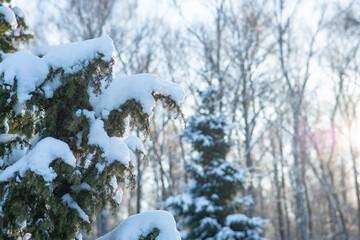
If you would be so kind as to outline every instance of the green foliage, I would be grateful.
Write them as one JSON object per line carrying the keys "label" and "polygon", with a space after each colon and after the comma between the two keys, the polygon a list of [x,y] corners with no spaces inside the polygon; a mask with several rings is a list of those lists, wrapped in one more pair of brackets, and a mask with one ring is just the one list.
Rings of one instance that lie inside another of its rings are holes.
{"label": "green foliage", "polygon": [[139,240],[155,240],[158,235],[159,235],[160,231],[158,228],[154,228],[148,235],[144,236],[140,236]]}
{"label": "green foliage", "polygon": [[[135,178],[132,172],[132,165],[127,166],[120,162],[116,161],[108,163],[101,148],[88,143],[88,136],[90,132],[90,120],[82,114],[78,114],[78,110],[93,110],[89,100],[89,89],[92,89],[94,94],[101,94],[102,86],[110,83],[112,79],[113,60],[107,61],[102,60],[103,55],[99,54],[94,60],[82,63],[82,68],[73,73],[66,73],[63,68],[51,69],[41,85],[31,92],[31,98],[24,104],[22,112],[16,111],[18,101],[16,93],[17,79],[12,86],[4,84],[4,75],[0,76],[0,134],[5,131],[5,122],[8,122],[10,134],[17,134],[19,137],[12,141],[0,144],[0,158],[6,159],[16,147],[26,147],[31,149],[31,141],[36,136],[39,140],[50,137],[63,141],[69,146],[76,159],[76,167],[72,167],[60,159],[51,162],[50,166],[57,175],[55,179],[50,182],[46,182],[41,175],[29,170],[22,174],[17,173],[5,182],[0,182],[0,239],[16,239],[29,232],[33,239],[74,239],[77,232],[90,231],[92,223],[96,214],[109,207],[114,211],[120,206],[114,199],[117,189],[113,189],[114,177],[118,186],[123,186],[128,182],[133,183]],[[110,112],[107,119],[103,119],[105,132],[110,136],[124,137],[126,120],[129,116],[131,120],[131,127],[141,131],[146,135],[150,134],[149,116],[143,112],[141,104],[133,99],[129,99],[125,104]],[[183,117],[179,107],[170,97],[159,94],[153,94],[154,99],[164,101],[168,109],[177,111],[178,115]],[[70,196],[86,214],[90,221],[86,221],[80,217],[79,213],[63,200],[64,195]],[[61,86],[54,91],[52,97],[46,96],[43,88],[45,84],[60,80]],[[2,39],[0,43],[0,48],[5,52],[12,52],[17,49]],[[155,228],[151,233],[141,239],[156,239],[160,230]],[[27,28],[22,19],[18,19],[21,34]],[[13,39],[23,41],[29,39],[31,35],[23,35]],[[9,31],[7,23],[1,22],[0,32],[2,36],[1,27]],[[9,166],[3,165],[0,170],[4,169]],[[135,155],[143,154],[136,150]]]}

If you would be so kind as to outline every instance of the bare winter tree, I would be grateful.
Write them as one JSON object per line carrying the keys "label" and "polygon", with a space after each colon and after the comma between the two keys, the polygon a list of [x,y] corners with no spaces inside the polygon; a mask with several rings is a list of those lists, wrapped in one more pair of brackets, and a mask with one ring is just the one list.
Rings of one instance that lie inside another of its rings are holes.
{"label": "bare winter tree", "polygon": [[[343,133],[348,147],[349,155],[347,155],[351,160],[352,165],[351,167],[353,175],[353,182],[355,190],[356,206],[356,215],[357,235],[360,236],[360,184],[358,179],[359,171],[357,162],[359,155],[359,150],[354,134],[358,126],[359,111],[358,107],[360,95],[358,82],[359,76],[359,57],[360,43],[359,39],[360,33],[358,29],[359,23],[358,21],[359,17],[354,13],[360,6],[356,1],[352,1],[348,6],[338,8],[335,16],[329,24],[329,40],[327,54],[331,71],[335,77],[336,104],[339,115],[337,119],[334,112],[332,122],[337,120],[343,122],[342,127],[338,130]],[[346,166],[341,157],[341,177],[345,180],[345,170]],[[342,194],[342,201],[347,205],[347,196]],[[340,209],[341,216],[345,214],[343,209]],[[342,183],[343,187],[346,184]]]}
{"label": "bare winter tree", "polygon": [[[58,25],[59,29],[64,31],[68,37],[69,40],[74,41],[90,39],[95,38],[101,36],[106,32],[106,28],[110,22],[112,13],[113,13],[115,6],[126,3],[125,1],[109,0],[87,1],[89,0],[68,0],[64,2],[57,2],[57,7],[61,9],[60,21],[58,21]],[[126,11],[123,12],[126,14]]]}
{"label": "bare winter tree", "polygon": [[291,113],[292,145],[293,167],[292,167],[295,186],[296,210],[296,217],[297,227],[299,231],[299,239],[304,240],[308,240],[308,213],[306,207],[306,200],[303,175],[301,171],[301,165],[300,150],[301,146],[300,135],[301,108],[304,101],[305,93],[311,74],[310,70],[314,57],[316,40],[323,24],[325,8],[322,9],[315,31],[311,35],[307,48],[301,48],[304,60],[299,63],[296,48],[296,43],[293,38],[294,30],[293,19],[296,13],[297,3],[287,16],[285,13],[285,8],[289,12],[285,1],[275,1],[275,8],[274,12],[275,18],[275,25],[277,29],[276,37],[277,43],[278,58],[280,63],[284,81],[284,85],[287,90],[287,99]]}

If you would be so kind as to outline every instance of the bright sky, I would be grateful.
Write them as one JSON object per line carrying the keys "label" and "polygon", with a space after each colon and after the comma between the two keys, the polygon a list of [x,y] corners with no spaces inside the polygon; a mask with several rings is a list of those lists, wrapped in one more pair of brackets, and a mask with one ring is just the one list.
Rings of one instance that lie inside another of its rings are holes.
{"label": "bright sky", "polygon": [[[149,15],[164,16],[165,20],[172,25],[182,24],[183,22],[178,10],[174,5],[173,0],[138,0],[139,13],[143,13],[144,16]],[[320,5],[323,0],[316,1],[310,0],[303,0],[298,8],[298,21],[305,22],[302,26],[307,26],[306,29],[300,29],[305,33],[315,30],[316,25],[316,21],[318,18]],[[205,4],[210,2],[207,0],[177,0],[177,2],[181,2],[181,7],[183,16],[187,22],[192,22],[207,19],[209,15],[208,9],[206,9]],[[37,17],[34,13],[38,2],[43,0],[29,0],[25,1],[21,0],[12,0],[12,6],[19,6],[24,11],[27,18],[27,22],[31,26]],[[323,86],[318,93],[324,96],[328,95],[331,90]],[[320,76],[324,78],[323,70],[319,68],[315,68],[313,74]],[[323,80],[319,79],[316,81],[309,82],[309,87],[313,88]],[[52,44],[58,44],[60,36],[52,36]],[[327,3],[332,3],[336,0],[328,0]],[[296,1],[288,1],[289,4],[294,4]],[[326,86],[326,80],[325,83],[320,85]],[[343,0],[344,3],[349,1],[347,0]],[[302,34],[301,37],[306,35]],[[208,23],[212,25],[212,22]],[[305,49],[308,46],[304,46]],[[325,40],[320,42],[325,42]]]}

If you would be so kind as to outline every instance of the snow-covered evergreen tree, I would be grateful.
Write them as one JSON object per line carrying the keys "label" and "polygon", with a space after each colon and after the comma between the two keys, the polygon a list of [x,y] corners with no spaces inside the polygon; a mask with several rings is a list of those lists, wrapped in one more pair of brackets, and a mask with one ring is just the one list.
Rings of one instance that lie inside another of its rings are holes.
{"label": "snow-covered evergreen tree", "polygon": [[[95,214],[109,206],[114,210],[119,206],[122,196],[122,189],[126,178],[132,179],[132,163],[136,155],[142,154],[142,142],[134,136],[125,136],[126,128],[131,127],[137,128],[147,134],[149,130],[149,120],[156,100],[164,100],[169,110],[179,110],[179,103],[183,100],[184,94],[183,90],[175,84],[160,79],[154,75],[144,74],[123,78],[112,78],[112,60],[113,44],[110,38],[106,37],[52,47],[46,46],[36,49],[33,53],[22,51],[15,51],[14,41],[18,34],[22,35],[25,27],[20,10],[1,3],[0,11],[1,50],[0,69],[0,239],[16,239],[30,236],[35,240],[58,239],[81,239],[80,231],[89,230]],[[118,240],[126,227],[131,228],[132,239],[166,239],[166,235],[173,239],[179,239],[172,216],[162,211],[136,216],[136,226],[131,218],[108,238]],[[25,35],[18,40],[26,40],[31,35]],[[165,219],[169,224],[164,224],[160,219]],[[19,26],[23,27],[19,30],[15,30]]]}
{"label": "snow-covered evergreen tree", "polygon": [[190,164],[186,166],[187,171],[191,179],[185,188],[185,193],[168,199],[165,204],[179,220],[178,227],[183,230],[184,235],[184,239],[193,240],[208,240],[212,239],[221,240],[253,240],[260,239],[261,228],[266,221],[258,217],[249,218],[241,213],[243,206],[253,203],[251,196],[239,198],[239,193],[244,187],[246,179],[246,169],[240,167],[226,161],[226,157],[230,149],[230,140],[226,138],[226,133],[229,128],[225,116],[220,114],[218,110],[218,96],[217,91],[212,89],[201,94],[202,103],[198,108],[196,114],[190,118],[188,126],[182,135],[185,141],[189,142],[198,155],[197,158],[192,159]]}

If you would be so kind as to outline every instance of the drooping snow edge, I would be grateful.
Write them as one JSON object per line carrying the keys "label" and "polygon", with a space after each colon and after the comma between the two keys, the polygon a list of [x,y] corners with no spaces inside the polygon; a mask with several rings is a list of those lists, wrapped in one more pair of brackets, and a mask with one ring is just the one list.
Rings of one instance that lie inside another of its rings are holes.
{"label": "drooping snow edge", "polygon": [[[16,92],[19,104],[23,104],[31,98],[33,91],[43,84],[50,72],[62,68],[65,74],[73,74],[81,70],[95,59],[100,58],[106,62],[110,61],[113,55],[114,46],[111,38],[107,36],[103,37],[55,46],[43,46],[38,48],[32,53],[24,51],[18,51],[14,53],[3,54],[4,59],[0,64],[0,75],[3,75],[0,81],[0,86],[8,88],[15,85],[16,79],[17,88]],[[51,82],[47,82],[43,89],[46,97],[52,97],[55,90],[62,85],[58,77]],[[1,15],[1,7],[0,12]]]}
{"label": "drooping snow edge", "polygon": [[5,21],[10,25],[12,29],[16,29],[17,25],[17,21],[16,19],[15,12],[10,8],[6,6],[0,6],[0,14],[3,15]]}
{"label": "drooping snow edge", "polygon": [[155,228],[159,229],[159,234],[156,239],[159,240],[181,240],[180,235],[176,228],[176,223],[173,216],[169,212],[161,210],[155,210],[133,215],[128,218],[117,227],[111,232],[102,237],[101,237],[96,240],[138,240],[140,236],[146,236]]}
{"label": "drooping snow edge", "polygon": [[43,177],[46,182],[51,182],[57,175],[53,169],[49,166],[51,162],[59,158],[65,163],[69,164],[70,166],[75,167],[76,163],[76,160],[73,154],[68,145],[64,142],[57,139],[51,137],[47,137],[38,142],[33,149],[29,151],[26,155],[0,173],[0,182],[4,182],[9,180],[12,177],[18,172],[22,177],[28,169],[39,175]]}
{"label": "drooping snow edge", "polygon": [[172,98],[178,105],[184,101],[185,95],[184,91],[178,84],[164,80],[153,74],[138,74],[120,78],[114,78],[110,85],[103,89],[102,90],[102,94],[98,95],[93,94],[91,90],[89,90],[90,100],[90,104],[93,106],[96,116],[101,116],[104,112],[108,113],[119,108],[121,105],[125,104],[127,100],[133,99],[140,103],[143,109],[143,112],[147,114],[151,117],[153,113],[153,109],[155,105],[155,101],[153,93],[159,93]]}

